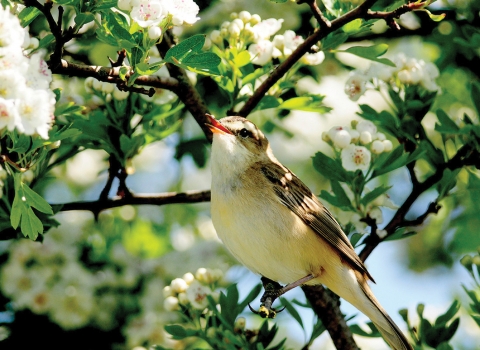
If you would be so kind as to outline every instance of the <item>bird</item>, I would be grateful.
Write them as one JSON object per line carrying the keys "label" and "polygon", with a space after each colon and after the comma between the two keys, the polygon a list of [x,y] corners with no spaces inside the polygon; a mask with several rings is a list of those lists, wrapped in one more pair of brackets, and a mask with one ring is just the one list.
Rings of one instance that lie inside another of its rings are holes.
{"label": "bird", "polygon": [[276,159],[266,137],[254,123],[240,116],[230,116],[217,120],[208,113],[206,126],[213,134],[211,154],[212,183],[211,188],[211,218],[218,236],[226,247],[237,260],[253,272],[276,282],[287,283],[285,290],[301,285],[324,285],[370,318],[391,348],[396,350],[413,349],[405,336],[376,299],[367,282],[373,279],[340,226],[328,210],[299,178]]}

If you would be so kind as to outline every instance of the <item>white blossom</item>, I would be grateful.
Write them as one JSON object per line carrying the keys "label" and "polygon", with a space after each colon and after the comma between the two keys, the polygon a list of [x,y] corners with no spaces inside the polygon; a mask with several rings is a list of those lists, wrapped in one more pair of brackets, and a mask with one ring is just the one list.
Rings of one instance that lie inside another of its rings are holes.
{"label": "white blossom", "polygon": [[193,281],[186,292],[188,300],[194,309],[202,310],[208,306],[208,302],[207,295],[211,294],[212,292],[210,288],[201,284],[197,281]]}
{"label": "white blossom", "polygon": [[185,274],[182,277],[182,278],[189,286],[195,279],[195,278],[193,274],[189,272]]}
{"label": "white blossom", "polygon": [[361,133],[364,131],[366,131],[370,133],[371,135],[375,135],[377,132],[377,127],[371,121],[365,120],[360,120],[356,126],[356,130]]}
{"label": "white blossom", "polygon": [[114,90],[112,94],[113,94],[113,98],[117,100],[122,100],[126,99],[129,95],[129,92],[127,91],[122,91],[120,90],[115,86]]}
{"label": "white blossom", "polygon": [[20,117],[14,103],[14,100],[10,99],[5,99],[0,97],[0,130],[6,127],[9,131],[13,131],[16,125],[18,125],[20,121]]}
{"label": "white blossom", "polygon": [[117,6],[120,10],[129,11],[132,9],[132,5],[130,0],[118,0]]}
{"label": "white blossom", "polygon": [[161,0],[161,4],[164,8],[164,12],[168,12],[172,17],[172,24],[178,26],[184,23],[191,25],[198,21],[201,18],[197,17],[199,12],[199,8],[197,4],[192,0]]}
{"label": "white blossom", "polygon": [[[252,29],[258,41],[264,39],[268,39],[277,32],[281,27],[284,20],[280,19],[271,18],[262,21],[254,25],[253,25]],[[254,17],[259,15],[253,15],[251,21],[254,20]]]}
{"label": "white blossom", "polygon": [[131,18],[135,20],[141,27],[145,28],[158,25],[164,17],[163,11],[162,4],[161,0],[137,0],[130,13]]}
{"label": "white blossom", "polygon": [[365,76],[360,74],[352,74],[347,81],[345,87],[345,92],[349,98],[353,101],[356,101],[365,93],[366,89],[366,84],[368,80],[369,79]]}
{"label": "white blossom", "polygon": [[315,53],[308,53],[303,56],[300,61],[305,64],[310,65],[317,65],[321,64],[324,60],[325,59],[325,55],[323,51],[319,51]]}
{"label": "white blossom", "polygon": [[362,146],[357,146],[351,143],[349,146],[343,149],[341,153],[342,165],[345,169],[349,171],[362,170],[367,170],[370,164],[371,159],[371,155],[369,150]]}
{"label": "white blossom", "polygon": [[14,16],[10,13],[8,8],[4,9],[1,5],[0,8],[0,56],[8,54],[12,51],[21,51],[21,45],[24,41],[25,34],[23,29],[17,17]]}
{"label": "white blossom", "polygon": [[29,88],[25,88],[24,94],[21,99],[17,99],[18,103],[16,104],[20,117],[20,124],[16,125],[20,131],[28,135],[33,135],[36,131],[43,139],[48,139],[48,130],[50,129],[53,115],[53,108],[52,97],[49,93],[51,91],[41,90],[34,90]]}
{"label": "white blossom", "polygon": [[252,63],[262,66],[266,64],[272,59],[273,49],[273,45],[271,41],[267,40],[261,40],[256,43],[250,45],[248,50],[252,59]]}

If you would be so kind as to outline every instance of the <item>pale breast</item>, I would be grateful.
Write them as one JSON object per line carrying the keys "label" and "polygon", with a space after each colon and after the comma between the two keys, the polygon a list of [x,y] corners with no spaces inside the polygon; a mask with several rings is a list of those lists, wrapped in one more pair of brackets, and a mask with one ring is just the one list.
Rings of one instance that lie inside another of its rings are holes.
{"label": "pale breast", "polygon": [[[318,274],[331,264],[333,260],[338,261],[339,257],[334,254],[331,247],[327,244],[305,224],[299,217],[278,201],[274,193],[264,186],[262,191],[249,191],[247,196],[244,186],[249,184],[250,179],[239,182],[243,185],[228,188],[212,185],[212,220],[219,237],[232,254],[243,264],[254,272],[276,281],[291,283],[311,273]],[[256,186],[263,186],[257,182]]]}

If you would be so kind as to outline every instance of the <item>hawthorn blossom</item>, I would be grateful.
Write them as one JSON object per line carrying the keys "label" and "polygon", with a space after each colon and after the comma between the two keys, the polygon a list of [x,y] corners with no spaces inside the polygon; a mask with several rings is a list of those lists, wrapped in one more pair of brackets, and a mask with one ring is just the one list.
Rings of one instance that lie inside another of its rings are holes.
{"label": "hawthorn blossom", "polygon": [[370,164],[371,158],[371,153],[366,147],[362,146],[357,146],[351,143],[349,146],[343,149],[341,153],[342,165],[345,169],[349,171],[364,170],[368,170]]}
{"label": "hawthorn blossom", "polygon": [[366,89],[366,84],[368,80],[366,76],[359,74],[355,74],[355,73],[350,76],[345,85],[345,92],[349,98],[353,101],[356,101],[365,93]]}
{"label": "hawthorn blossom", "polygon": [[159,24],[165,16],[163,12],[163,9],[161,0],[136,0],[130,14],[131,18],[135,20],[141,27],[146,28],[151,26],[155,26]]}
{"label": "hawthorn blossom", "polygon": [[197,281],[193,281],[187,290],[186,293],[188,299],[193,308],[200,310],[202,310],[208,306],[208,302],[207,295],[211,294],[212,290],[208,287],[201,284]]}
{"label": "hawthorn blossom", "polygon": [[273,45],[271,41],[267,40],[261,40],[256,43],[250,45],[248,49],[249,53],[252,58],[252,63],[263,66],[268,63],[272,59],[273,49]]}
{"label": "hawthorn blossom", "polygon": [[201,18],[197,16],[199,12],[199,8],[197,4],[192,0],[163,0],[161,2],[165,9],[164,11],[168,12],[172,17],[172,25],[179,26],[185,23],[192,25]]}

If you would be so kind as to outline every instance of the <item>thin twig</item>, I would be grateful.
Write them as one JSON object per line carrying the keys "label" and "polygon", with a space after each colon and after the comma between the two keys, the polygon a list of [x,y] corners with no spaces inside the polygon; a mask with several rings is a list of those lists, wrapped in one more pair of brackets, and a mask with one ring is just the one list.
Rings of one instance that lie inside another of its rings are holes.
{"label": "thin twig", "polygon": [[331,27],[331,23],[323,14],[316,2],[316,0],[297,0],[297,4],[301,4],[306,3],[308,4],[313,14],[320,26],[321,27],[327,27],[327,28]]}

